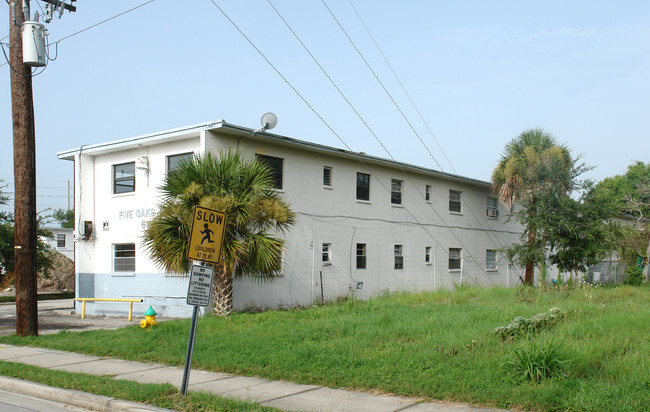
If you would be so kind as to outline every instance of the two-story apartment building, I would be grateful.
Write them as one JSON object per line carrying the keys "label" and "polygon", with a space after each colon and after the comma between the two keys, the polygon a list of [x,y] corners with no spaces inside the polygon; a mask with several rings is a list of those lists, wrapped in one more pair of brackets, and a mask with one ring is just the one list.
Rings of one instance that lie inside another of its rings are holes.
{"label": "two-story apartment building", "polygon": [[[190,316],[191,308],[185,304],[188,278],[163,271],[154,265],[142,247],[140,237],[148,220],[156,213],[159,195],[158,188],[165,176],[183,157],[237,147],[247,156],[259,156],[273,167],[277,188],[296,214],[296,225],[285,235],[287,242],[283,255],[283,274],[268,284],[240,278],[234,284],[235,308],[303,305],[353,294],[365,299],[385,290],[422,290],[451,287],[455,284],[512,285],[518,282],[520,270],[510,267],[499,256],[498,249],[517,240],[521,232],[520,225],[505,220],[508,212],[490,194],[488,182],[445,173],[427,168],[334,148],[217,121],[99,144],[85,145],[58,154],[58,158],[74,161],[75,186],[76,292],[78,297],[144,298],[143,304],[135,307],[136,313],[152,305],[158,313],[167,316]],[[106,314],[123,313],[126,308],[99,302],[86,308],[89,313]]]}

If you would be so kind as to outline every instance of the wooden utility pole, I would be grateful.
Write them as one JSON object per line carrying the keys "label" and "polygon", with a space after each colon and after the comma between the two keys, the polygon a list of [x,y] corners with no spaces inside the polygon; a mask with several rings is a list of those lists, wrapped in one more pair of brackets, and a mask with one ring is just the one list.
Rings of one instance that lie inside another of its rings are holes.
{"label": "wooden utility pole", "polygon": [[[10,4],[10,66],[14,159],[14,181],[15,191],[14,210],[15,232],[14,240],[15,254],[15,269],[14,273],[16,294],[16,332],[18,336],[38,335],[37,289],[36,284],[36,197],[35,152],[35,134],[31,68],[23,63],[21,24],[26,20],[21,2],[17,0],[15,8],[15,23],[12,17],[12,8]],[[24,0],[25,5],[29,6],[29,0]]]}

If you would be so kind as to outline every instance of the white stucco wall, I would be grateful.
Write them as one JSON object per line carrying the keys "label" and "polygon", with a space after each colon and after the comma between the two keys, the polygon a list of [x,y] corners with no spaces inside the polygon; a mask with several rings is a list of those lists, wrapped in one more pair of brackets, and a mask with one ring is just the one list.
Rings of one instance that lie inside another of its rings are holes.
{"label": "white stucco wall", "polygon": [[[143,298],[144,302],[133,307],[136,315],[151,305],[162,316],[190,316],[192,308],[185,304],[188,278],[166,274],[153,264],[142,248],[140,237],[147,220],[156,212],[159,193],[157,189],[166,174],[166,156],[188,152],[203,153],[239,145],[245,155],[263,154],[283,158],[283,187],[281,192],[296,214],[296,225],[285,236],[287,243],[284,253],[284,275],[269,283],[261,284],[251,279],[237,279],[234,286],[235,305],[237,309],[303,305],[345,296],[351,292],[363,298],[388,290],[423,290],[452,286],[461,282],[486,286],[515,284],[516,274],[501,259],[496,270],[485,271],[486,249],[497,249],[518,239],[520,228],[514,223],[505,223],[507,211],[500,206],[500,218],[486,218],[486,205],[489,189],[486,183],[438,174],[405,165],[391,165],[386,162],[366,157],[361,162],[349,153],[283,140],[264,134],[255,135],[214,128],[194,131],[172,138],[148,139],[145,144],[115,143],[75,153],[75,198],[77,245],[77,293],[78,297]],[[143,155],[148,159],[148,169],[136,169],[135,193],[112,194],[112,165],[134,161]],[[136,243],[136,263],[134,273],[113,272],[113,245],[117,243]],[[129,304],[88,303],[87,313],[108,314],[125,314]],[[371,174],[369,202],[356,200],[356,172]],[[461,248],[463,271],[448,270],[448,248]],[[390,201],[391,178],[403,180],[402,205],[392,205]],[[449,213],[449,189],[462,191],[462,213]],[[356,269],[356,243],[366,243],[367,265],[366,269]],[[403,245],[404,269],[394,269],[393,249],[396,244]],[[332,264],[322,264],[321,253],[322,243],[331,243]],[[85,220],[93,222],[95,229],[92,239],[82,240],[83,224]],[[324,165],[332,168],[332,187],[324,187],[322,181]],[[431,199],[428,203],[424,197],[426,184],[433,186]],[[427,246],[432,248],[430,264],[425,262],[425,250]]]}

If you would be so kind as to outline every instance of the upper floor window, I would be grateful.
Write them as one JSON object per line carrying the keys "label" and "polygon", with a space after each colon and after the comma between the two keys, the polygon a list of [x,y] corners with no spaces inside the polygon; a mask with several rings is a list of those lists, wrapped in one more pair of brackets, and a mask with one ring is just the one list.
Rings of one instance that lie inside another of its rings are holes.
{"label": "upper floor window", "polygon": [[497,268],[497,251],[495,250],[486,250],[486,269],[489,270],[496,270]]}
{"label": "upper floor window", "polygon": [[113,165],[113,193],[116,194],[134,192],[135,190],[135,162],[129,162],[127,163]]}
{"label": "upper floor window", "polygon": [[66,238],[65,234],[58,233],[56,238],[57,242],[57,248],[65,248],[66,246]]}
{"label": "upper floor window", "polygon": [[425,262],[426,264],[430,264],[431,262],[431,248],[432,247],[429,246],[425,247]]}
{"label": "upper floor window", "polygon": [[494,197],[487,197],[487,201],[486,212],[487,217],[498,218],[499,214],[498,207],[498,199]]}
{"label": "upper floor window", "polygon": [[113,268],[114,272],[135,272],[135,243],[129,243],[127,244],[113,244]]}
{"label": "upper floor window", "polygon": [[426,185],[425,188],[425,200],[427,201],[431,201],[431,196],[432,186],[430,185]]}
{"label": "upper floor window", "polygon": [[173,155],[167,156],[167,173],[173,172],[173,171],[177,170],[184,161],[189,161],[195,155],[191,152],[189,153],[184,153]]}
{"label": "upper floor window", "polygon": [[455,212],[460,213],[461,211],[461,192],[459,191],[453,190],[449,190],[449,211],[451,212]]}
{"label": "upper floor window", "polygon": [[323,243],[322,246],[322,260],[323,264],[331,264],[331,243]]}
{"label": "upper floor window", "polygon": [[394,268],[397,269],[403,269],[403,249],[402,245],[394,245]]}
{"label": "upper floor window", "polygon": [[460,270],[462,266],[461,253],[462,249],[458,248],[450,248],[449,251],[449,270]]}
{"label": "upper floor window", "polygon": [[401,204],[402,202],[402,196],[403,180],[393,179],[391,181],[391,203],[394,204]]}
{"label": "upper floor window", "polygon": [[323,170],[323,186],[330,187],[332,186],[332,168],[324,165]]}
{"label": "upper floor window", "polygon": [[356,193],[356,200],[362,200],[369,201],[369,189],[370,175],[365,173],[357,172]]}
{"label": "upper floor window", "polygon": [[273,182],[276,189],[283,189],[283,159],[271,156],[256,154],[257,157],[268,165],[271,171]]}
{"label": "upper floor window", "polygon": [[361,243],[357,243],[356,248],[356,268],[359,269],[365,269],[366,267],[366,244]]}

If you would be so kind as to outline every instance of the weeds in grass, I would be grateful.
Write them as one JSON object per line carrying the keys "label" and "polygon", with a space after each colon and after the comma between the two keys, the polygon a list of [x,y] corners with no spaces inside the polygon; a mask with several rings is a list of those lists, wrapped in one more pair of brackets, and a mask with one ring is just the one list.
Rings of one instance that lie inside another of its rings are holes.
{"label": "weeds in grass", "polygon": [[562,375],[569,376],[565,373],[568,360],[563,359],[560,351],[560,347],[553,338],[543,343],[533,340],[526,346],[515,350],[509,360],[505,362],[504,366],[508,367],[514,375],[523,379],[539,382],[545,379]]}
{"label": "weeds in grass", "polygon": [[518,335],[535,333],[548,328],[555,324],[559,320],[567,314],[560,309],[555,307],[549,310],[549,313],[540,313],[528,318],[519,317],[515,317],[508,325],[495,328],[492,332],[505,340],[511,340]]}

